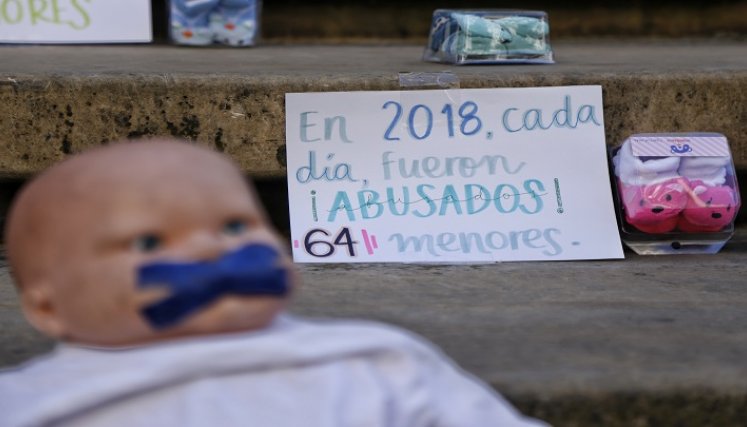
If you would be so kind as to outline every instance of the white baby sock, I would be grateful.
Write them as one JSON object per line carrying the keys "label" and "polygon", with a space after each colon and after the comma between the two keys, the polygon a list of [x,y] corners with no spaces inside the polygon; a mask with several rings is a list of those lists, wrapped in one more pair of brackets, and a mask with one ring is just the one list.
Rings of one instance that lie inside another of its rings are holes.
{"label": "white baby sock", "polygon": [[724,185],[726,173],[726,168],[729,164],[729,157],[683,157],[680,163],[679,170],[680,175],[691,181],[701,180],[705,185],[714,186]]}
{"label": "white baby sock", "polygon": [[680,161],[680,157],[665,157],[652,159],[643,161],[638,157],[633,155],[631,141],[626,141],[621,147],[613,159],[615,173],[624,184],[631,185],[650,185],[679,177]]}

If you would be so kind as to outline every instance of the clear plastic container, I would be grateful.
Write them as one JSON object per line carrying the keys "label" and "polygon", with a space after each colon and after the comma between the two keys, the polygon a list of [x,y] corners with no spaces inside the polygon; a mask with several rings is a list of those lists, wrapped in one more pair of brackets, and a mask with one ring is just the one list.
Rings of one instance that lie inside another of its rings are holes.
{"label": "clear plastic container", "polygon": [[464,64],[523,63],[554,63],[552,50],[549,41],[549,21],[546,13],[539,11],[483,10],[464,10],[440,9],[434,11],[428,44],[425,51],[423,59],[427,61]]}
{"label": "clear plastic container", "polygon": [[622,241],[638,254],[717,253],[734,233],[734,223],[740,204],[739,191],[732,158],[726,137],[717,133],[663,133],[633,135],[611,151],[617,209],[619,216]]}
{"label": "clear plastic container", "polygon": [[253,46],[258,39],[261,7],[261,1],[257,0],[169,0],[169,28],[171,41],[176,44],[194,46],[206,46],[217,44],[239,47]]}

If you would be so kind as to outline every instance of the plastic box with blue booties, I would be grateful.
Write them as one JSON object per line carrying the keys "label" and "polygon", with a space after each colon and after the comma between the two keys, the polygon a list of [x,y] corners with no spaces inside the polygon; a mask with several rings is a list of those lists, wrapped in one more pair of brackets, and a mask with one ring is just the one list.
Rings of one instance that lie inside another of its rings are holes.
{"label": "plastic box with blue booties", "polygon": [[251,46],[255,44],[259,31],[259,21],[261,2],[257,0],[172,0],[169,2],[170,30],[171,40],[176,44],[196,46],[203,46],[215,44],[221,44],[231,46]]}
{"label": "plastic box with blue booties", "polygon": [[539,11],[478,10],[462,10],[441,9],[434,11],[428,44],[423,58],[427,61],[460,64],[529,63],[554,63],[553,54],[549,41],[549,23],[547,13]]}

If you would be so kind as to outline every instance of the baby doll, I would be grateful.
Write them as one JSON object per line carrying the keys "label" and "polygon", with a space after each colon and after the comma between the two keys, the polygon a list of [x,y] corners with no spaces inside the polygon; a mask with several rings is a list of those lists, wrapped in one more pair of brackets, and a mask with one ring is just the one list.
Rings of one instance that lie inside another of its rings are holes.
{"label": "baby doll", "polygon": [[283,313],[290,294],[296,289],[298,281],[291,262],[253,192],[235,166],[223,156],[184,142],[153,141],[114,144],[77,155],[47,170],[25,187],[11,209],[6,234],[8,255],[26,317],[39,330],[62,341],[51,354],[0,375],[0,426],[245,426],[539,426],[543,423],[524,418],[489,388],[464,373],[424,340],[392,327],[365,322],[300,320]]}

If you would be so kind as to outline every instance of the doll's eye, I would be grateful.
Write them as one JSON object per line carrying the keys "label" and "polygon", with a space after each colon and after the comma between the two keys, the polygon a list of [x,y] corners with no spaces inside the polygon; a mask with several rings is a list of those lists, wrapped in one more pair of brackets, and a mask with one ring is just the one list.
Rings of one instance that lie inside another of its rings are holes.
{"label": "doll's eye", "polygon": [[672,198],[671,194],[667,194],[665,197],[666,202],[667,201],[671,201],[672,199]]}
{"label": "doll's eye", "polygon": [[712,199],[709,199],[706,203],[707,206],[710,206],[712,203]]}
{"label": "doll's eye", "polygon": [[132,243],[132,248],[137,251],[145,253],[152,252],[158,249],[162,246],[162,239],[158,235],[152,234],[145,234],[136,238]]}
{"label": "doll's eye", "polygon": [[223,233],[227,235],[238,235],[246,231],[248,225],[244,221],[236,219],[232,220],[226,222],[223,227]]}
{"label": "doll's eye", "polygon": [[728,205],[726,209],[726,210],[728,213],[731,209],[731,205]]}
{"label": "doll's eye", "polygon": [[639,202],[639,203],[640,206],[644,206],[645,204],[645,202],[642,198]]}

